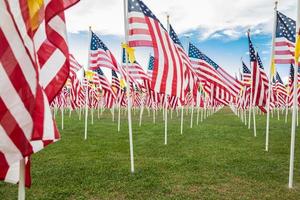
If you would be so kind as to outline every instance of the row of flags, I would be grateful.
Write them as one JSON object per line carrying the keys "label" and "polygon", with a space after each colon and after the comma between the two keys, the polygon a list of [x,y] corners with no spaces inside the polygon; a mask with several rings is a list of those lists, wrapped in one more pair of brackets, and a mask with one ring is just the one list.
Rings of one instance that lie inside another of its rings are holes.
{"label": "row of flags", "polygon": [[[0,40],[1,44],[0,55],[0,76],[4,83],[0,89],[0,179],[14,183],[18,182],[20,161],[25,160],[27,168],[27,185],[30,186],[30,156],[59,139],[60,137],[50,110],[50,106],[55,107],[75,109],[104,107],[110,109],[116,106],[129,108],[132,101],[132,106],[137,108],[146,107],[154,109],[164,108],[173,109],[185,106],[191,107],[216,108],[225,105],[234,105],[239,109],[246,110],[257,107],[265,113],[274,108],[291,108],[294,91],[294,67],[299,48],[296,42],[296,22],[278,11],[276,27],[275,48],[272,64],[271,76],[267,76],[258,52],[254,47],[248,31],[248,39],[250,62],[250,69],[242,62],[242,73],[240,79],[231,75],[205,54],[194,44],[190,42],[185,49],[174,29],[167,18],[168,23],[166,28],[148,7],[140,0],[131,0],[127,2],[127,32],[128,40],[122,46],[122,63],[118,63],[113,54],[96,33],[90,29],[89,62],[85,70],[68,51],[64,11],[78,2],[76,0],[62,1],[52,0],[36,1],[32,0],[22,1],[0,0]],[[150,57],[146,72],[135,58],[134,50],[135,47],[151,48],[154,53]],[[284,85],[280,76],[276,71],[275,64],[290,64],[291,71],[288,85]],[[111,70],[112,77],[110,82],[103,72],[103,68]],[[296,88],[299,103],[300,89]],[[84,72],[83,78],[78,75],[80,71]],[[268,108],[268,96],[270,107]]]}

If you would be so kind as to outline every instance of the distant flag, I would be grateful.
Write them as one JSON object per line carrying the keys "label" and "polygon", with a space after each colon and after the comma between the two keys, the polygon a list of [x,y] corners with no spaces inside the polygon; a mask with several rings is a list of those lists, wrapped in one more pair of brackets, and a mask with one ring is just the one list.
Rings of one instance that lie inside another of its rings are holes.
{"label": "distant flag", "polygon": [[179,52],[171,38],[166,30],[160,22],[147,6],[140,0],[129,0],[128,3],[129,39],[129,46],[134,47],[140,46],[144,46],[153,47],[155,60],[154,65],[153,74],[151,83],[151,87],[154,91],[172,96],[176,96],[181,98],[182,94],[183,80],[183,63],[182,59],[179,55]]}
{"label": "distant flag", "polygon": [[217,64],[207,56],[200,51],[197,47],[190,43],[189,46],[189,56],[194,66],[196,72],[201,79],[204,80],[209,83],[215,85],[219,92],[222,90],[227,90],[222,92],[222,93],[233,97],[237,97],[240,92],[243,85],[240,81],[235,79],[234,77],[229,74]]}
{"label": "distant flag", "polygon": [[106,68],[114,70],[119,72],[119,69],[118,64],[115,58],[111,52],[107,47],[100,39],[96,34],[91,31],[90,51],[89,56],[89,64],[88,68],[92,70],[96,70],[99,68]]}
{"label": "distant flag", "polygon": [[262,63],[257,53],[255,52],[254,47],[250,38],[250,33],[248,32],[249,52],[252,71],[251,90],[252,88],[252,105],[257,106],[264,112],[266,112],[265,105],[266,107],[267,94],[268,88],[268,84],[267,80],[266,75],[263,71],[263,68]]}
{"label": "distant flag", "polygon": [[116,101],[116,96],[111,87],[111,86],[103,72],[99,67],[98,69],[94,70],[95,74],[96,72],[99,78],[100,84],[100,85],[103,91],[104,96],[106,101],[106,105],[109,109],[110,108],[113,106],[115,99]]}
{"label": "distant flag", "polygon": [[155,60],[154,56],[151,56],[150,54],[149,60],[147,72],[148,78],[149,76],[151,80],[152,78],[153,70],[154,66],[154,62]]}
{"label": "distant flag", "polygon": [[[131,55],[131,62],[127,63],[128,64],[128,68],[129,80],[137,85],[140,84],[136,81],[139,80],[146,80],[150,79],[141,66],[135,59],[134,55]],[[125,71],[126,65],[126,52],[124,47],[122,50],[122,65]],[[130,57],[128,53],[128,58]]]}
{"label": "distant flag", "polygon": [[280,12],[277,12],[276,36],[275,41],[275,55],[274,60],[275,64],[289,64],[294,63],[294,59],[295,41],[296,41],[295,37],[296,31],[296,24],[295,20],[292,19]]}
{"label": "distant flag", "polygon": [[243,71],[242,75],[242,79],[243,83],[247,86],[250,86],[251,84],[251,72],[244,62],[242,60]]}
{"label": "distant flag", "polygon": [[119,94],[119,93],[121,89],[120,82],[117,74],[113,69],[112,72],[112,86],[111,86],[118,98]]}

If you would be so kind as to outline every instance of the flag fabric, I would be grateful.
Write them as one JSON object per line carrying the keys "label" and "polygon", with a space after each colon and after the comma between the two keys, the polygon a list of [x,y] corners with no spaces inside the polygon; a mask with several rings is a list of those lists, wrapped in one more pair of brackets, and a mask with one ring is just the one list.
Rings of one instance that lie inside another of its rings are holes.
{"label": "flag fabric", "polygon": [[[35,1],[29,1],[29,12],[31,20],[26,25],[32,25],[30,34],[34,42],[34,46],[38,60],[38,64],[40,69],[40,77],[39,81],[45,92],[50,102],[52,101],[65,84],[69,74],[69,55],[64,10],[65,10],[79,1],[77,0],[70,0],[66,1],[58,0],[43,0],[45,1],[40,1],[38,6]],[[18,12],[23,12],[21,8]],[[24,4],[21,0],[20,5]]]}
{"label": "flag fabric", "polygon": [[248,32],[249,53],[250,57],[250,62],[252,70],[252,78],[251,82],[252,96],[252,100],[251,104],[254,106],[258,106],[263,112],[266,112],[266,107],[265,109],[266,104],[268,87],[268,82],[267,82],[265,73],[263,73],[263,67],[260,59],[257,53],[255,52],[254,47],[250,38],[250,33]]}
{"label": "flag fabric", "polygon": [[193,92],[193,97],[197,96],[196,95],[196,90],[194,90],[194,86],[197,90],[197,86],[198,88],[197,82],[200,82],[200,79],[197,78],[197,75],[194,69],[189,57],[185,51],[183,46],[179,39],[179,38],[175,31],[171,25],[169,25],[169,32],[170,36],[173,41],[175,45],[178,50],[180,57],[182,58],[183,64],[184,81],[183,86],[183,98],[185,98],[188,93],[192,91]]}
{"label": "flag fabric", "polygon": [[228,100],[236,98],[242,89],[243,85],[239,80],[237,80],[229,74],[223,69],[208,57],[200,51],[197,47],[190,43],[189,46],[189,56],[192,62],[195,71],[202,81],[206,82],[206,88],[211,87],[210,90],[211,94],[215,94],[219,97],[226,97],[226,99],[220,100],[228,103],[227,99]]}
{"label": "flag fabric", "polygon": [[106,105],[109,109],[110,108],[113,106],[114,102],[116,99],[115,93],[113,91],[110,84],[105,76],[103,72],[99,67],[97,70],[93,70],[97,73],[97,77],[99,77],[99,83],[104,93],[104,94]]}
{"label": "flag fabric", "polygon": [[[128,69],[128,73],[130,77],[130,81],[134,82],[134,83],[138,84],[137,80],[142,80],[142,81],[150,79],[141,66],[135,59],[132,63],[130,62],[127,63]],[[126,52],[124,47],[122,50],[122,64],[125,71],[126,65]],[[128,56],[129,58],[129,55]]]}
{"label": "flag fabric", "polygon": [[251,72],[244,62],[242,60],[243,71],[242,76],[242,80],[245,86],[250,86],[251,84]]}
{"label": "flag fabric", "polygon": [[90,44],[89,61],[89,69],[93,70],[97,70],[99,68],[106,68],[111,69],[115,71],[119,72],[119,69],[118,64],[115,58],[111,52],[107,47],[100,39],[96,34],[91,31],[91,40]]}
{"label": "flag fabric", "polygon": [[276,36],[275,39],[275,55],[274,59],[276,64],[289,64],[294,63],[294,59],[295,41],[296,41],[295,37],[296,31],[296,21],[288,17],[282,13],[277,11],[276,35]]}
{"label": "flag fabric", "polygon": [[[294,66],[292,63],[290,66],[290,72],[288,84],[288,105],[290,108],[293,104],[294,84],[293,86],[294,82]],[[298,66],[298,80],[297,91],[298,103],[299,105],[300,97],[299,83],[300,77],[300,69]]]}
{"label": "flag fabric", "polygon": [[151,84],[151,87],[154,91],[181,98],[182,94],[183,80],[183,62],[178,50],[172,40],[167,31],[156,17],[146,5],[140,0],[132,0],[128,2],[128,11],[129,33],[129,46],[134,47],[142,46],[153,47],[154,55],[155,58]]}
{"label": "flag fabric", "polygon": [[276,73],[275,86],[275,87],[278,103],[280,106],[285,106],[287,96],[287,92],[286,87],[285,87],[281,78],[278,72]]}
{"label": "flag fabric", "polygon": [[[28,157],[32,154],[37,152],[55,141],[59,140],[59,134],[52,117],[49,104],[54,98],[64,85],[69,73],[69,56],[67,44],[65,38],[65,29],[64,10],[78,1],[68,1],[62,2],[58,5],[54,5],[56,1],[45,1],[34,10],[32,6],[31,2],[26,3],[15,1],[0,0],[0,41],[1,45],[0,52],[0,74],[2,82],[0,86],[0,179],[8,182],[15,183],[19,182],[19,161],[25,158],[27,172],[25,177],[27,187],[31,183],[29,174],[30,164]],[[37,13],[44,17],[38,18],[30,18]],[[44,48],[47,48],[47,53]]]}
{"label": "flag fabric", "polygon": [[121,89],[120,82],[117,74],[113,69],[112,71],[112,82],[111,87],[115,93],[117,98],[119,97]]}

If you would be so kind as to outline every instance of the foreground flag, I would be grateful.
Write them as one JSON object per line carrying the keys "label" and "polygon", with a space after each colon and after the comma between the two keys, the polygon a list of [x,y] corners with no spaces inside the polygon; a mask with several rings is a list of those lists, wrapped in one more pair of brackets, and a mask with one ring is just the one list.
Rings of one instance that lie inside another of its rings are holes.
{"label": "foreground flag", "polygon": [[[57,94],[64,84],[69,72],[68,48],[65,41],[62,37],[65,33],[64,10],[78,1],[66,1],[56,5],[54,1],[48,1],[44,5],[42,0],[36,5],[34,1],[23,2],[15,1],[0,0],[0,74],[1,78],[0,93],[0,179],[8,182],[15,183],[19,182],[19,175],[20,161],[34,153],[42,149],[49,144],[59,139],[59,134],[51,114],[48,99],[51,101]],[[30,183],[30,177],[27,176],[27,187]],[[48,65],[50,60],[57,65]],[[48,47],[48,53],[41,48]],[[48,72],[47,77],[44,75]],[[61,20],[59,24],[57,20]],[[56,46],[59,42],[60,46]]]}
{"label": "foreground flag", "polygon": [[155,60],[154,65],[151,84],[151,88],[155,91],[161,93],[181,98],[182,94],[183,80],[183,62],[179,52],[167,31],[156,17],[146,5],[140,0],[129,0],[128,3],[129,39],[129,46],[134,47],[145,46],[149,47],[153,47]]}

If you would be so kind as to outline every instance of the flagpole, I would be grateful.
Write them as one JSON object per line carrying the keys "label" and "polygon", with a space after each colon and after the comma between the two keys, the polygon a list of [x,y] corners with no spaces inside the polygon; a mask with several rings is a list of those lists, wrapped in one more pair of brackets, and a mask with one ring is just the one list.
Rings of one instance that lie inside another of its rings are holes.
{"label": "flagpole", "polygon": [[[121,99],[119,99],[119,104],[118,108],[119,106],[118,113],[118,132],[120,132],[120,119],[121,111],[120,113],[121,109]],[[120,96],[120,95],[119,94],[119,96]]]}
{"label": "flagpole", "polygon": [[290,154],[289,179],[288,187],[291,188],[293,187],[293,181],[294,161],[295,142],[296,128],[296,122],[297,102],[298,104],[297,99],[298,73],[298,69],[299,49],[299,39],[300,17],[300,0],[297,0],[297,12],[296,31],[296,37],[295,54],[294,73],[294,84],[293,103],[292,121],[291,134]]}
{"label": "flagpole", "polygon": [[[251,71],[251,79],[250,94],[250,99],[249,108],[249,112],[248,121],[249,119],[248,124],[248,129],[250,129],[251,125],[251,113],[253,105],[253,101],[252,103],[253,99],[252,100],[253,93],[252,95],[253,90],[252,85],[253,87],[253,68]],[[250,35],[250,28],[248,31],[248,35]],[[250,63],[250,69],[251,67],[251,61]]]}
{"label": "flagpole", "polygon": [[267,103],[267,115],[266,132],[265,151],[268,151],[269,149],[269,133],[270,115],[270,106],[271,94],[271,90],[272,84],[271,86],[272,81],[272,77],[274,76],[275,71],[273,71],[275,67],[274,59],[275,43],[276,32],[277,14],[277,9],[278,1],[275,1],[274,14],[273,32],[272,39],[272,43],[270,59],[269,80],[268,96]]}
{"label": "flagpole", "polygon": [[18,200],[25,200],[25,159],[24,157],[21,161],[20,159],[19,173],[19,177],[18,192]]}
{"label": "flagpole", "polygon": [[[133,174],[134,172],[134,156],[133,147],[132,128],[131,109],[130,89],[129,86],[128,67],[128,57],[129,56],[125,55],[126,65],[126,74],[127,78],[126,79],[128,90],[127,88],[128,99],[127,97],[128,103],[128,120],[129,134],[130,152],[131,171]],[[125,38],[125,42],[128,46],[128,16],[127,10],[128,4],[128,0],[124,0],[124,24]]]}
{"label": "flagpole", "polygon": [[62,119],[61,124],[61,128],[63,131],[64,127],[64,109],[62,105],[61,110],[61,121]]}
{"label": "flagpole", "polygon": [[139,127],[141,127],[142,123],[142,119],[144,108],[144,98],[143,100],[144,96],[142,92],[142,99],[141,97],[142,100],[141,105],[142,103],[141,107],[140,112]]}
{"label": "flagpole", "polygon": [[[84,138],[86,141],[87,137],[87,128],[88,112],[88,80],[86,80],[86,84],[85,99],[85,130]],[[90,46],[88,49],[88,62],[87,69],[89,68],[90,60]],[[89,28],[89,44],[91,40],[91,25]]]}

